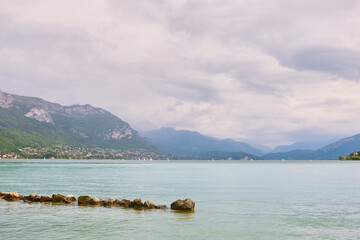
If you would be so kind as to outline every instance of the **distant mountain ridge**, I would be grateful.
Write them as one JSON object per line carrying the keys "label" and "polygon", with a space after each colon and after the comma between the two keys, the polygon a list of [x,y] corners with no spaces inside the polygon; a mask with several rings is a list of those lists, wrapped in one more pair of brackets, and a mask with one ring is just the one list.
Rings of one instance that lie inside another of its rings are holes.
{"label": "distant mountain ridge", "polygon": [[354,152],[356,152],[360,150],[360,134],[358,134],[353,136],[345,138],[331,144],[329,144],[322,148],[314,152],[311,156],[315,159],[338,159],[340,155],[342,155],[346,156]]}
{"label": "distant mountain ridge", "polygon": [[3,92],[0,89],[0,151],[17,151],[20,147],[35,146],[45,146],[64,145],[84,147],[97,147],[121,150],[129,149],[133,150],[150,151],[158,151],[155,147],[141,138],[137,131],[131,128],[129,124],[104,109],[94,107],[90,105],[81,105],[63,106],[59,104],[49,102],[39,98],[20,96]]}
{"label": "distant mountain ridge", "polygon": [[275,159],[298,160],[308,159],[317,160],[337,160],[340,155],[346,156],[352,153],[360,150],[360,134],[358,134],[353,136],[342,139],[333,143],[327,145],[319,149],[314,151],[310,150],[295,150],[287,152],[268,153],[262,156],[262,158],[267,159]]}
{"label": "distant mountain ridge", "polygon": [[292,144],[288,145],[281,145],[276,147],[270,151],[270,153],[287,152],[293,151],[296,150],[311,150],[315,151],[328,144],[332,142],[329,141],[311,141],[307,142],[296,142]]}
{"label": "distant mountain ridge", "polygon": [[313,159],[309,156],[315,151],[309,150],[293,150],[289,152],[288,152],[267,153],[261,157],[266,160],[283,160],[281,159],[288,160],[302,160]]}
{"label": "distant mountain ridge", "polygon": [[211,152],[215,151],[224,152],[242,152],[260,156],[263,154],[260,150],[253,147],[248,144],[242,142],[238,142],[231,139],[218,139],[206,136],[194,131],[181,130],[177,130],[170,128],[160,128],[160,129],[144,132],[140,132],[141,136],[145,137],[147,139],[159,149],[167,153],[181,155],[197,155],[201,153]]}

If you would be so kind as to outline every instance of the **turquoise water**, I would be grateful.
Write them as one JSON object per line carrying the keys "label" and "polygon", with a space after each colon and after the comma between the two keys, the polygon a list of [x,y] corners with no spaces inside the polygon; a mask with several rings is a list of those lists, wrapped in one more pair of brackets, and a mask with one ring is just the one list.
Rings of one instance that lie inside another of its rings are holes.
{"label": "turquoise water", "polygon": [[154,161],[150,162],[134,161],[12,161],[0,160],[0,191],[18,191],[22,196],[35,192],[42,195],[50,195],[54,193],[79,195],[86,194],[101,198],[111,197],[132,199],[138,197],[159,204],[169,205],[176,199],[190,197],[196,202],[195,212],[186,214],[159,210],[137,211],[132,209],[92,207],[64,206],[45,204],[0,201],[0,239],[7,239],[206,239],[360,239],[360,162],[287,161],[283,162],[209,161]]}

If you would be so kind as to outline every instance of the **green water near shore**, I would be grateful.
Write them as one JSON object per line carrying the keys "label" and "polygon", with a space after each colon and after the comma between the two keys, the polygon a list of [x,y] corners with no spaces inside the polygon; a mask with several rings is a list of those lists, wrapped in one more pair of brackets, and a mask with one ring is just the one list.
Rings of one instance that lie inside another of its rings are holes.
{"label": "green water near shore", "polygon": [[101,198],[111,197],[132,199],[138,197],[155,203],[168,205],[176,199],[190,197],[196,202],[195,212],[185,214],[159,210],[141,211],[130,209],[115,208],[67,206],[44,204],[0,201],[0,235],[2,239],[42,239],[46,238],[61,239],[356,239],[360,238],[360,162],[318,161],[256,162],[234,161],[154,161],[150,162],[134,161],[12,161],[0,160],[0,191],[18,191],[22,196],[35,192],[42,195],[50,195],[54,193],[79,195],[86,194]]}

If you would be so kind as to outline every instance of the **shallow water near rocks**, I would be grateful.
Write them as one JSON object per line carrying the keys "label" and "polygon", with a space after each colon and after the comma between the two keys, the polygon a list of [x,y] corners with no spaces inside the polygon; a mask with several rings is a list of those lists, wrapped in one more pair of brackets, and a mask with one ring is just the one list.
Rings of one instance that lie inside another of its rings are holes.
{"label": "shallow water near rocks", "polygon": [[133,199],[137,197],[159,204],[170,206],[171,202],[189,197],[196,202],[195,213],[182,213],[159,210],[140,211],[131,209],[59,205],[0,201],[0,236],[4,239],[43,239],[47,238],[60,239],[356,239],[360,237],[360,162],[318,161],[288,161],[284,162],[268,161],[255,162],[239,161],[146,161],[105,161],[35,160],[0,160],[0,191],[16,191],[23,195],[35,192],[41,195],[50,195],[54,193],[80,195],[87,194],[91,196],[105,199],[109,197]]}

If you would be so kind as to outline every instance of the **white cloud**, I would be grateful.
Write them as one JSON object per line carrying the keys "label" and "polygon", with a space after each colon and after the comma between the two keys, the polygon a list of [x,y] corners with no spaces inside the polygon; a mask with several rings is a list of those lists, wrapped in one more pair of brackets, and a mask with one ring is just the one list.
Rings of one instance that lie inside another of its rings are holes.
{"label": "white cloud", "polygon": [[5,0],[0,2],[0,82],[2,90],[19,94],[37,96],[63,104],[88,103],[105,108],[138,127],[163,126],[194,130],[217,137],[227,137],[272,145],[279,143],[312,140],[360,133],[359,121],[360,117],[358,95],[360,88],[359,82],[360,52],[360,5],[356,0],[340,1],[319,0],[313,1],[222,1],[218,0],[168,1],[87,1]]}

